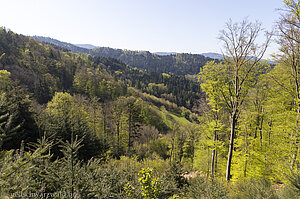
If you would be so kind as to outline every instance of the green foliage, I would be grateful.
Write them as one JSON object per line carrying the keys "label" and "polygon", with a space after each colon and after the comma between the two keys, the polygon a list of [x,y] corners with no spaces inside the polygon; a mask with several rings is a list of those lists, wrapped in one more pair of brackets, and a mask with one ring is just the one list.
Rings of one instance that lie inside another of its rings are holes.
{"label": "green foliage", "polygon": [[140,171],[139,171],[138,175],[142,175],[142,177],[138,179],[142,187],[142,193],[141,193],[144,198],[147,199],[157,198],[159,194],[160,188],[160,183],[159,178],[153,178],[152,169],[146,168],[145,170],[144,168]]}
{"label": "green foliage", "polygon": [[286,198],[293,198],[300,197],[300,175],[299,173],[291,172],[291,174],[287,176],[289,183],[290,184],[287,184],[283,191],[283,196]]}
{"label": "green foliage", "polygon": [[55,167],[52,167],[49,161],[51,154],[48,153],[53,143],[43,138],[43,139],[38,141],[33,147],[33,150],[29,152],[24,152],[24,142],[20,149],[15,152],[11,151],[1,152],[0,179],[1,187],[0,189],[2,193],[20,194],[22,192],[28,194],[30,192],[40,194],[46,192],[50,193],[55,191],[58,186],[59,179],[55,174]]}
{"label": "green foliage", "polygon": [[[159,71],[151,73],[130,68],[123,63],[115,59],[101,57],[98,55],[92,56],[84,54],[79,54],[63,51],[59,48],[53,46],[42,44],[31,38],[20,35],[1,29],[1,43],[0,54],[5,53],[0,62],[7,71],[11,72],[12,77],[19,80],[21,84],[26,86],[40,104],[44,104],[51,100],[55,92],[72,90],[79,93],[99,97],[102,101],[115,99],[121,95],[125,95],[129,86],[134,87],[157,97],[168,100],[180,106],[184,106],[191,109],[195,106],[203,95],[200,91],[200,87],[197,83],[182,76],[172,75],[161,75]],[[205,57],[198,55],[200,66],[196,63],[194,65],[196,72],[207,61]],[[177,55],[176,62],[182,62],[178,61],[185,58],[192,62],[198,62],[193,59],[188,58],[190,55]],[[154,85],[153,89],[149,89],[148,85]],[[191,67],[184,62],[185,67]]]}
{"label": "green foliage", "polygon": [[162,184],[163,185],[161,191],[160,197],[163,198],[167,198],[172,197],[174,193],[179,194],[183,194],[183,191],[184,187],[188,185],[188,183],[186,179],[182,176],[183,172],[182,169],[182,165],[174,163],[173,162],[170,168],[166,170],[166,174],[161,178]]}
{"label": "green foliage", "polygon": [[14,118],[13,119],[13,115],[10,115],[7,109],[7,105],[4,103],[6,102],[5,93],[0,96],[0,111],[1,109],[0,116],[0,149],[2,149],[3,142],[13,138],[13,135],[14,137],[19,129],[20,131],[21,126],[20,124],[14,127],[12,126]]}
{"label": "green foliage", "polygon": [[[48,136],[50,136],[57,140],[67,141],[71,142],[72,136],[78,136],[78,139],[83,139],[82,143],[84,146],[80,149],[79,154],[80,159],[88,160],[92,157],[97,155],[101,156],[106,152],[107,148],[107,144],[103,142],[98,138],[92,135],[92,131],[88,124],[87,117],[87,113],[80,107],[75,104],[71,95],[67,93],[56,93],[52,100],[48,103],[47,108],[45,111],[45,121],[43,127]],[[55,146],[56,155],[60,155],[58,146]]]}
{"label": "green foliage", "polygon": [[101,69],[93,70],[90,68],[83,68],[78,70],[75,75],[73,85],[75,91],[82,94],[85,94],[91,97],[98,97],[102,101],[110,100],[115,99],[119,96],[121,95],[125,95],[126,89],[123,87],[126,87],[119,82],[115,81],[114,81],[110,75],[104,71],[99,70]]}
{"label": "green foliage", "polygon": [[[160,56],[146,53],[146,57],[140,56],[135,56],[135,51],[127,51],[122,54],[123,50],[118,50],[106,48],[99,49],[99,52],[76,47],[76,46],[48,38],[38,37],[36,38],[46,43],[51,43],[57,46],[69,49],[74,52],[87,53],[96,56],[81,57],[78,61],[77,57],[72,59],[81,65],[77,68],[73,83],[73,88],[78,92],[90,95],[96,95],[103,100],[113,98],[121,94],[126,93],[126,87],[120,81],[120,80],[129,86],[134,87],[157,97],[165,99],[175,103],[180,106],[184,106],[191,109],[198,103],[197,101],[203,96],[197,83],[182,76],[188,73],[194,74],[208,61],[213,60],[200,55],[181,54],[166,56]],[[167,73],[182,74],[180,75],[161,74],[161,70],[166,70]],[[156,60],[149,60],[148,56],[154,56]],[[113,76],[118,81],[113,81],[109,73]],[[89,66],[89,73],[86,72],[86,66]],[[134,70],[135,67],[144,69],[142,70]],[[138,60],[132,62],[136,57]],[[146,58],[146,61],[140,61]],[[125,61],[123,63],[117,60]],[[132,67],[130,69],[126,64]],[[112,59],[111,57],[119,59]],[[159,63],[154,64],[155,61]],[[104,54],[101,53],[102,49]],[[130,62],[128,64],[126,60]]]}
{"label": "green foliage", "polygon": [[137,198],[137,195],[134,187],[128,183],[124,185],[124,189],[129,198]]}
{"label": "green foliage", "polygon": [[292,199],[299,198],[300,196],[297,190],[295,190],[293,186],[288,185],[284,185],[284,187],[280,187],[280,190],[278,192],[279,198],[288,199]]}
{"label": "green foliage", "polygon": [[151,151],[155,152],[156,153],[162,158],[166,160],[168,157],[169,159],[169,149],[170,149],[168,145],[169,145],[168,140],[164,137],[160,138],[159,138],[155,140],[151,140],[150,143],[150,147]]}
{"label": "green foliage", "polygon": [[[181,197],[176,194],[174,194],[174,195],[168,198],[169,199],[181,199],[179,198]],[[185,197],[184,196],[184,198],[185,198]]]}
{"label": "green foliage", "polygon": [[228,191],[227,191],[225,186],[223,183],[216,181],[212,181],[209,179],[204,178],[206,177],[200,176],[196,176],[198,177],[192,179],[189,181],[190,185],[187,189],[187,196],[191,197],[189,198],[200,199],[211,198],[220,199],[224,199],[228,198]]}
{"label": "green foliage", "polygon": [[300,18],[299,19],[300,13],[300,2],[296,0],[284,0],[284,2],[289,9],[291,9],[291,12],[296,16],[298,16],[298,21]]}
{"label": "green foliage", "polygon": [[[143,176],[139,178],[139,180],[141,187],[141,194],[142,198],[149,199],[154,199],[158,198],[160,190],[160,183],[159,178],[153,178],[152,169],[147,168],[143,168],[143,169],[139,171],[138,175],[142,175]],[[128,183],[124,187],[124,189],[129,198],[137,198],[137,194],[134,187]]]}
{"label": "green foliage", "polygon": [[1,137],[0,140],[1,144],[0,145],[2,149],[6,149],[8,150],[14,148],[16,149],[20,147],[20,144],[22,140],[28,143],[36,140],[38,136],[37,132],[37,128],[34,121],[33,113],[31,109],[31,104],[28,95],[25,93],[26,91],[15,84],[9,77],[10,73],[6,71],[1,70],[0,73],[1,76],[0,79],[2,82],[0,90],[0,133]]}
{"label": "green foliage", "polygon": [[10,76],[10,72],[9,72],[6,70],[0,70],[0,83],[1,87],[0,85],[0,90],[6,90],[11,83]]}
{"label": "green foliage", "polygon": [[273,188],[270,180],[266,178],[262,177],[258,179],[252,179],[242,182],[236,184],[235,190],[233,193],[233,198],[246,199],[258,198],[259,199],[265,199],[269,198],[270,199],[274,199],[278,198],[278,197],[274,189]]}

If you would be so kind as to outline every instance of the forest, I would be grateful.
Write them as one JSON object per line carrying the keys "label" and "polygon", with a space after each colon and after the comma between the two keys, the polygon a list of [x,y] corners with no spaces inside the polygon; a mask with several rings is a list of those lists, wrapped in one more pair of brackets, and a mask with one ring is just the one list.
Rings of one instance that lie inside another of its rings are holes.
{"label": "forest", "polygon": [[200,68],[205,65],[209,61],[215,60],[198,54],[183,53],[179,53],[167,55],[160,55],[146,51],[137,51],[117,49],[112,48],[108,47],[101,47],[90,49],[86,49],[69,43],[63,42],[48,37],[36,36],[33,37],[45,43],[52,44],[60,47],[64,49],[69,50],[76,53],[87,53],[94,56],[101,56],[105,57],[118,59],[134,68],[149,72],[166,73],[178,75],[185,75],[189,74],[191,75],[200,73]]}
{"label": "forest", "polygon": [[[192,54],[156,55],[145,51],[141,52],[106,48],[85,49],[53,39],[20,35],[5,28],[0,28],[0,186],[1,198],[135,198],[155,199],[246,198],[300,198],[300,27],[300,0],[284,0],[285,7],[281,9],[281,15],[273,32],[265,32],[260,23],[246,20],[239,22],[228,21],[220,32],[219,39],[224,45],[223,50],[226,55],[222,60],[215,60]],[[263,59],[267,48],[273,39],[278,43],[280,53],[273,56],[271,65]]]}

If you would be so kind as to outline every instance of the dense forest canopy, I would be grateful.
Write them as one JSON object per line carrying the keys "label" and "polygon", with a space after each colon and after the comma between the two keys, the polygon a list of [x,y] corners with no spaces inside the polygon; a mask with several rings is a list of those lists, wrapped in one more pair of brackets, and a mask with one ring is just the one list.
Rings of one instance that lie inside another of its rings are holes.
{"label": "dense forest canopy", "polygon": [[[300,156],[300,129],[299,125],[300,105],[300,0],[284,0],[284,5],[275,32],[267,34],[263,43],[259,38],[264,32],[260,23],[246,20],[239,22],[228,21],[218,37],[224,45],[223,49],[226,54],[222,60],[212,60],[199,55],[183,54],[159,55],[143,52],[103,48],[86,49],[70,44],[47,38],[38,37],[38,39],[17,34],[4,28],[0,28],[0,192],[10,198],[50,198],[197,198],[300,198]],[[271,66],[262,59],[272,37],[278,42],[280,53],[274,56],[277,64]]]}

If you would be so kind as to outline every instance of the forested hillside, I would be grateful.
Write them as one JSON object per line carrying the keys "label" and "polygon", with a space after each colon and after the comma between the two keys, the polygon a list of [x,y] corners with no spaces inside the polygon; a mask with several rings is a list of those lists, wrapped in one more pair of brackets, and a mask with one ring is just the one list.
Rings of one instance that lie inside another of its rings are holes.
{"label": "forested hillside", "polygon": [[[223,60],[206,62],[202,67],[197,56],[181,54],[160,56],[144,52],[125,51],[106,48],[98,48],[91,51],[68,44],[47,44],[30,37],[17,34],[4,28],[0,28],[0,190],[2,195],[11,198],[135,198],[158,199],[193,198],[300,198],[300,148],[299,144],[300,132],[299,120],[300,108],[300,81],[299,77],[300,59],[300,1],[284,0],[285,6],[276,28],[278,32],[265,34],[260,23],[246,20],[236,23],[230,20],[220,32],[220,40],[224,45],[225,56]],[[272,66],[262,59],[271,41],[276,37],[280,53],[274,56],[277,64]],[[152,70],[162,62],[153,61],[166,59],[171,59],[165,66],[172,65],[174,71]],[[142,63],[146,58],[151,60],[139,69],[133,62]],[[117,53],[114,58],[99,56],[100,52],[110,54]],[[122,57],[133,58],[131,62],[122,63]],[[199,67],[199,73],[189,68]],[[187,77],[175,74],[194,74]],[[148,65],[151,69],[143,68]]]}
{"label": "forested hillside", "polygon": [[[113,58],[95,57],[87,55],[60,51],[49,45],[43,45],[31,38],[15,34],[9,31],[2,30],[1,33],[2,52],[6,53],[2,60],[2,69],[6,69],[12,73],[12,78],[18,79],[23,84],[24,84],[40,103],[44,103],[50,100],[56,91],[76,91],[85,94],[98,96],[101,100],[110,99],[126,93],[127,86],[135,87],[154,96],[167,100],[180,106],[184,106],[190,109],[197,105],[197,101],[204,95],[200,93],[200,85],[181,76],[145,72],[134,69]],[[79,78],[84,78],[86,84],[88,80],[94,82],[89,85],[80,85],[86,87],[83,89],[79,89],[77,84],[82,84],[82,82],[76,82]],[[98,94],[94,93],[89,93],[93,88],[86,88],[88,87],[97,87],[98,81],[102,81],[99,89],[104,92]],[[110,89],[113,93],[104,93]],[[91,80],[97,76],[98,79]],[[87,70],[90,70],[89,74]]]}
{"label": "forested hillside", "polygon": [[[86,188],[96,181],[86,178],[91,182],[74,181],[74,172],[80,172],[80,165],[84,164],[88,165],[93,164],[104,168],[116,161],[131,161],[131,157],[135,157],[135,161],[147,162],[152,165],[159,160],[158,167],[165,168],[168,159],[175,163],[175,157],[189,162],[193,155],[189,153],[193,147],[191,138],[186,135],[179,137],[179,133],[184,129],[193,129],[198,120],[198,116],[186,108],[180,106],[180,102],[189,107],[201,97],[200,88],[195,82],[175,75],[153,73],[149,73],[134,69],[115,59],[74,53],[57,49],[50,45],[38,42],[32,38],[16,34],[9,30],[1,28],[0,32],[1,68],[0,72],[1,90],[0,106],[1,150],[2,163],[1,168],[1,192],[13,192],[26,191],[24,185],[32,184],[29,190],[41,193],[47,192],[54,193],[61,191],[76,193],[85,199],[89,194],[92,198],[108,195],[123,195],[125,178],[135,175],[138,168],[129,173],[120,167],[113,169],[121,169],[124,173],[120,173],[125,177],[118,187],[113,184],[109,187],[104,186],[96,193],[92,193],[100,187],[94,186],[83,192],[68,183],[72,177],[73,184],[84,183]],[[82,170],[82,175],[90,175],[87,170]],[[111,175],[116,175],[115,171],[106,170]],[[41,174],[46,167],[50,173]],[[58,176],[49,176],[61,172]],[[111,176],[117,180],[118,176]],[[48,156],[44,151],[49,151]],[[69,165],[71,158],[73,163]],[[45,187],[37,190],[41,186]]]}
{"label": "forested hillside", "polygon": [[59,41],[48,37],[35,36],[33,37],[43,42],[53,44],[77,53],[87,53],[96,56],[102,56],[107,57],[114,58],[118,59],[132,67],[135,67],[144,71],[153,72],[173,74],[179,75],[196,74],[200,73],[200,68],[206,64],[206,62],[215,60],[198,54],[179,53],[167,55],[160,55],[148,52],[149,51],[133,51],[129,50],[115,49],[107,47],[102,47],[91,49],[80,48],[80,47],[64,42]]}

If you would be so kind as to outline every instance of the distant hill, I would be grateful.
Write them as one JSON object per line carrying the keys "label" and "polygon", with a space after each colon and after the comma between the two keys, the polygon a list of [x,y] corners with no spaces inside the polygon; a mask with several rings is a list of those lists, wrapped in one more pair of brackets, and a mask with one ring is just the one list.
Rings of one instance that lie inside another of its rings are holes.
{"label": "distant hill", "polygon": [[181,53],[171,54],[160,55],[146,51],[137,51],[117,49],[112,48],[108,47],[102,47],[90,49],[82,48],[72,44],[64,42],[59,41],[48,37],[43,37],[35,36],[35,38],[45,43],[50,43],[77,53],[87,53],[96,56],[100,56],[118,59],[131,67],[140,69],[144,71],[153,72],[173,74],[180,75],[185,75],[189,74],[191,75],[200,73],[200,68],[204,66],[208,61],[212,61],[214,59],[198,54]]}
{"label": "distant hill", "polygon": [[224,56],[222,54],[210,52],[208,53],[201,53],[201,55],[202,55],[209,58],[216,59],[223,59]]}
{"label": "distant hill", "polygon": [[[224,55],[217,53],[209,52],[211,53],[201,53],[201,55],[202,55],[209,58],[220,60],[224,58]],[[267,64],[273,65],[277,64],[276,63],[270,60],[269,61],[268,59]],[[256,57],[247,57],[250,59],[256,59]],[[260,61],[264,61],[267,59],[263,59]]]}
{"label": "distant hill", "polygon": [[90,44],[73,44],[76,46],[83,48],[90,49],[99,48],[99,46],[95,46]]}
{"label": "distant hill", "polygon": [[173,55],[177,53],[175,52],[153,52],[153,54],[162,55],[162,56],[167,55]]}
{"label": "distant hill", "polygon": [[79,47],[75,45],[70,43],[64,42],[54,39],[48,37],[38,36],[33,36],[33,38],[38,40],[42,42],[47,44],[51,44],[67,50],[77,53],[83,53],[88,52],[86,48]]}

